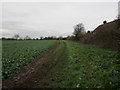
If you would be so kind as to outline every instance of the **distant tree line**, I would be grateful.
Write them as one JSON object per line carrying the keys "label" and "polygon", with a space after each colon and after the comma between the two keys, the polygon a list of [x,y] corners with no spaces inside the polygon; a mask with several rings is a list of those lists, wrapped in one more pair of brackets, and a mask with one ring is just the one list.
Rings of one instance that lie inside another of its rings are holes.
{"label": "distant tree line", "polygon": [[13,37],[9,38],[4,37],[0,38],[2,40],[66,40],[68,38],[66,37],[58,36],[60,37],[51,36],[46,37],[48,36],[45,37],[42,37],[42,36],[39,38],[32,38],[29,36],[28,35],[24,37],[20,37],[20,35],[19,34],[15,34]]}
{"label": "distant tree line", "polygon": [[113,21],[108,23],[107,21],[103,21],[103,24],[99,26],[94,30],[92,31],[87,31],[86,33],[85,28],[83,23],[79,23],[74,26],[74,28],[73,35],[65,37],[59,36],[60,37],[50,36],[42,37],[42,36],[39,38],[32,38],[28,36],[22,37],[18,34],[16,34],[11,38],[6,38],[4,37],[0,39],[5,40],[67,40],[65,39],[70,40],[74,40],[83,42],[83,43],[96,45],[109,48],[113,49],[117,50],[116,49],[120,51],[120,18],[117,18],[117,19]]}

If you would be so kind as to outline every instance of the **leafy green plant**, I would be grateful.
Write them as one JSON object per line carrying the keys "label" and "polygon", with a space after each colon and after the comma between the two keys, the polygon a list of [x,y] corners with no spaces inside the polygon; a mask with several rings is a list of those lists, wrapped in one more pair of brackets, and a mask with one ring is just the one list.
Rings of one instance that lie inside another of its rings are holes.
{"label": "leafy green plant", "polygon": [[70,41],[66,41],[67,45],[69,49],[69,61],[68,68],[65,68],[70,72],[66,72],[68,73],[70,78],[72,79],[70,80],[75,82],[73,83],[72,87],[82,88],[80,87],[87,88],[118,88],[120,86],[119,84],[120,78],[119,80],[120,72],[118,68],[119,64],[119,63],[116,62],[120,61],[120,58],[118,58],[117,51],[112,51],[108,49],[105,49],[94,46],[88,45],[83,44],[79,42]]}
{"label": "leafy green plant", "polygon": [[41,41],[37,40],[39,41],[27,40],[24,41],[20,40],[22,41],[14,40],[15,41],[6,40],[4,41],[3,39],[2,43],[2,47],[3,45],[2,50],[2,70],[3,78],[6,78],[10,76],[14,73],[17,73],[20,69],[22,67],[26,65],[39,55],[46,51],[49,48],[55,43],[55,40],[43,40]]}

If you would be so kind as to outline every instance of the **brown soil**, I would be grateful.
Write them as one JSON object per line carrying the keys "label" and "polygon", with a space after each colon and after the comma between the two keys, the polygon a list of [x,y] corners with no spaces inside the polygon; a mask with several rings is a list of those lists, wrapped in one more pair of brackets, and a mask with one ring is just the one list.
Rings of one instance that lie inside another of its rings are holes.
{"label": "brown soil", "polygon": [[19,73],[15,74],[11,77],[4,80],[3,80],[2,84],[2,88],[32,88],[36,87],[39,82],[47,75],[48,72],[49,74],[50,69],[45,70],[41,70],[41,68],[44,64],[44,62],[48,60],[53,53],[55,53],[56,48],[59,46],[60,42],[61,41],[56,41],[55,45],[53,46],[47,51],[41,55],[39,56],[29,64],[21,69]]}

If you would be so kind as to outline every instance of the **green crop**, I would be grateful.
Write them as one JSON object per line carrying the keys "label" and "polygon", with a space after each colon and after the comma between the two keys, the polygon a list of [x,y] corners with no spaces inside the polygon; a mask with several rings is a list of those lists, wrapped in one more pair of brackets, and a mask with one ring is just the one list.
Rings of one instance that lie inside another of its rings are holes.
{"label": "green crop", "polygon": [[66,73],[70,76],[65,78],[70,81],[68,81],[68,87],[70,83],[72,87],[81,88],[114,88],[118,88],[120,85],[119,86],[120,77],[119,79],[120,73],[120,67],[119,69],[120,63],[119,65],[120,59],[120,53],[116,52],[118,51],[113,51],[111,50],[98,47],[90,45],[86,45],[79,42],[67,41],[66,41],[69,52],[68,65],[67,63],[68,67],[66,69]]}
{"label": "green crop", "polygon": [[35,40],[37,41],[33,40],[13,40],[15,41],[6,40],[4,41],[3,39],[2,44],[2,70],[3,78],[6,78],[10,76],[14,73],[17,73],[21,68],[22,67],[26,65],[33,60],[35,59],[33,58],[35,58],[41,54],[49,48],[55,43],[55,40]]}
{"label": "green crop", "polygon": [[[64,40],[66,41],[61,41],[65,43],[63,44],[62,44],[60,48],[55,54],[53,57],[54,58],[58,60],[56,65],[54,65],[54,69],[53,69],[51,74],[48,74],[50,75],[44,78],[46,79],[41,82],[43,83],[40,83],[39,87],[56,88],[95,88],[117,88],[115,89],[120,88],[120,53],[116,52],[118,51],[113,51],[111,50],[98,47],[90,45],[83,44],[79,42]],[[60,56],[56,55],[62,50],[63,50],[62,55]],[[52,64],[50,61],[47,65]],[[53,62],[53,59],[52,60]]]}

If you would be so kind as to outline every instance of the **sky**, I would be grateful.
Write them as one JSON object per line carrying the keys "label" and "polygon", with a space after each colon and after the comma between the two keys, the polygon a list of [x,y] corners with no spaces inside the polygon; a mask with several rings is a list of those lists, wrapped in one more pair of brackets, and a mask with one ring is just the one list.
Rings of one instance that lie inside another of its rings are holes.
{"label": "sky", "polygon": [[5,1],[7,2],[2,2],[2,7],[0,7],[0,10],[2,10],[2,15],[1,13],[0,18],[2,18],[2,22],[1,20],[0,23],[3,23],[0,26],[0,33],[2,33],[2,36],[5,37],[11,37],[15,34],[20,34],[21,37],[25,37],[27,35],[33,38],[38,38],[42,36],[44,37],[47,36],[65,36],[72,35],[72,34],[74,30],[74,25],[78,24],[79,23],[83,23],[86,31],[90,30],[91,31],[93,30],[105,20],[108,22],[112,21],[117,18],[118,12],[118,3],[116,2],[9,2]]}

